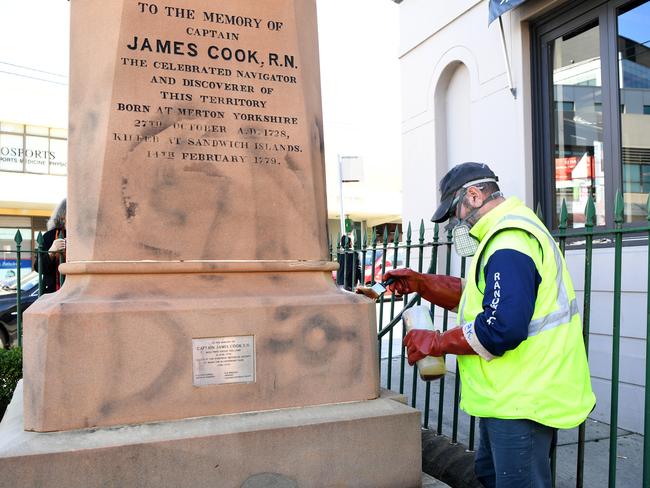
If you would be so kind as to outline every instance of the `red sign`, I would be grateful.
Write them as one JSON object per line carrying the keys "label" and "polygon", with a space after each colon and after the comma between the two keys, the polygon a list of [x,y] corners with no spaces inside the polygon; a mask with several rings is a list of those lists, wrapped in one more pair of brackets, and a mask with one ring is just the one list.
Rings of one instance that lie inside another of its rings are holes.
{"label": "red sign", "polygon": [[594,176],[594,157],[585,155],[580,157],[575,156],[555,159],[555,181],[570,181],[576,179],[592,179]]}

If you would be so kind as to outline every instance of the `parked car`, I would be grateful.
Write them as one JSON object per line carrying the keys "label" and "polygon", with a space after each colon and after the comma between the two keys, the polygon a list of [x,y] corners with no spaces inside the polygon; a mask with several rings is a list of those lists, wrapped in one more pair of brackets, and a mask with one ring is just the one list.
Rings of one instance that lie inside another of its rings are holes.
{"label": "parked car", "polygon": [[[0,345],[4,348],[8,348],[17,343],[17,326],[16,297],[17,283],[15,278],[0,283]],[[24,312],[38,297],[38,273],[33,271],[21,278],[21,308]]]}
{"label": "parked car", "polygon": [[[374,282],[381,282],[383,274],[383,249],[377,249],[376,251],[374,263],[373,262],[373,254],[372,250],[367,251],[365,260],[364,281],[365,285],[370,285],[373,281],[373,275],[374,277]],[[405,257],[405,249],[398,249],[397,260],[394,267],[393,264],[394,252],[392,249],[388,249],[386,258],[385,269],[387,271],[394,268],[404,267]],[[386,294],[391,294],[388,290]]]}

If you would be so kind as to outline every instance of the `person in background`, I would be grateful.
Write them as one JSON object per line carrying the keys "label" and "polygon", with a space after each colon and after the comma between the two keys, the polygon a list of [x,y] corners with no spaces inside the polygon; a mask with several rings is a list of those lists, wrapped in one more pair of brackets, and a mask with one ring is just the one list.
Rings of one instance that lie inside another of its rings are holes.
{"label": "person in background", "polygon": [[384,274],[383,280],[394,279],[389,288],[400,294],[417,293],[430,302],[451,310],[458,308],[458,327],[445,331],[411,330],[404,339],[410,365],[427,356],[456,354],[462,383],[461,408],[469,414],[480,418],[480,441],[475,460],[475,475],[486,488],[551,488],[550,454],[556,439],[557,429],[571,429],[583,423],[595,404],[574,288],[563,257],[554,239],[532,210],[515,197],[504,198],[497,183],[498,178],[486,164],[464,163],[453,167],[442,179],[440,185],[441,202],[432,219],[436,223],[449,220],[455,248],[460,257],[473,257],[465,283],[455,277],[418,273],[409,269],[398,269]]}
{"label": "person in background", "polygon": [[352,248],[352,242],[350,237],[346,235],[342,235],[340,243],[340,247],[337,258],[339,266],[336,276],[336,281],[338,286],[342,286],[346,291],[352,291],[355,285],[362,279],[360,263],[357,251],[352,250],[345,253],[345,249]]}
{"label": "person in background", "polygon": [[56,291],[60,288],[61,278],[58,271],[59,265],[65,256],[66,246],[66,199],[63,199],[53,212],[47,223],[47,231],[43,236],[43,249],[48,251],[36,256],[35,268],[38,272],[38,260],[42,258],[42,265],[44,293],[51,293]]}

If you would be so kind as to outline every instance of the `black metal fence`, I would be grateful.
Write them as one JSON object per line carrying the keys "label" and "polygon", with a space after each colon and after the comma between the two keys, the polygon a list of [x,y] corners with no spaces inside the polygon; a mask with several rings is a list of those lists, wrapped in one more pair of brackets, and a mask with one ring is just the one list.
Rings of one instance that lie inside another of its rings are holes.
{"label": "black metal fence", "polygon": [[[595,203],[590,199],[586,204],[584,229],[567,229],[568,215],[565,201],[561,208],[559,230],[553,233],[563,254],[568,250],[584,255],[583,333],[587,354],[589,350],[593,265],[593,253],[595,241],[613,248],[614,260],[611,356],[612,360],[608,460],[608,479],[599,481],[599,486],[616,487],[620,367],[622,254],[624,237],[642,238],[645,248],[650,254],[650,198],[648,202],[647,225],[625,226],[623,197],[618,193],[615,204],[615,228],[595,228]],[[444,377],[432,384],[420,380],[415,368],[406,365],[404,348],[395,351],[393,345],[395,330],[399,330],[401,340],[405,332],[401,324],[401,312],[396,312],[396,305],[400,300],[402,310],[421,301],[420,296],[398,298],[392,295],[378,299],[378,335],[381,367],[383,338],[388,337],[388,349],[381,372],[381,386],[409,395],[411,406],[420,406],[423,411],[422,428],[433,429],[439,434],[448,434],[453,443],[459,440],[459,405],[461,384],[459,374],[453,374],[453,384],[447,384]],[[404,235],[397,229],[392,236],[385,232],[381,241],[374,232],[370,237],[356,235],[355,244],[333,249],[333,259],[344,262],[357,256],[367,269],[353,277],[351,283],[374,284],[389,269],[404,266],[423,273],[425,260],[429,262],[426,273],[450,274],[452,266],[451,233],[441,236],[438,224],[434,227],[432,240],[425,242],[425,228],[423,220],[420,224],[417,238],[413,239],[410,222]],[[643,487],[650,487],[650,389],[645,388],[642,466],[639,476]],[[585,487],[585,423],[577,429],[577,451],[575,463],[575,487]],[[469,417],[466,438],[469,450],[474,450],[476,442],[475,418]],[[436,309],[431,305],[433,320],[442,320],[441,329],[446,331],[449,326],[449,311]],[[647,291],[650,286],[650,269],[647,269],[646,330],[650,336],[650,296]],[[645,378],[650,378],[650,341],[646,340]],[[431,419],[432,386],[437,396],[437,419]],[[451,432],[444,432],[445,415],[451,415]],[[424,405],[418,405],[418,390],[424,388]],[[460,262],[460,276],[464,277],[466,262],[464,258]],[[554,453],[552,461],[554,484],[557,464]],[[356,268],[343,265],[343,272],[356,272]],[[444,397],[451,393],[453,400],[450,406]],[[396,376],[393,370],[394,361],[399,371]],[[411,382],[410,386],[405,384],[407,376]]]}

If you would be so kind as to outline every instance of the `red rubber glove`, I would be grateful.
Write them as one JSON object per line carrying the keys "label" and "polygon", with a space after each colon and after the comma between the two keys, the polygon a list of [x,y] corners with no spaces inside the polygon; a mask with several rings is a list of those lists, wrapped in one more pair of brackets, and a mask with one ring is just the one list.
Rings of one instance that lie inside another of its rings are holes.
{"label": "red rubber glove", "polygon": [[472,355],[476,354],[465,338],[461,327],[459,326],[444,332],[415,329],[408,332],[404,339],[404,345],[407,349],[408,358],[408,362],[411,366],[421,359],[427,356],[442,356],[448,353],[459,355]]}
{"label": "red rubber glove", "polygon": [[407,268],[401,268],[386,272],[382,277],[382,281],[387,281],[390,277],[395,280],[387,287],[392,291],[402,295],[410,293],[418,293],[425,299],[434,304],[442,307],[448,310],[453,310],[458,307],[462,293],[462,280],[456,277],[444,275],[436,275],[419,273]]}
{"label": "red rubber glove", "polygon": [[382,280],[384,282],[391,278],[394,280],[388,287],[391,291],[401,295],[412,293],[419,293],[420,285],[423,275],[408,268],[399,268],[397,269],[388,271],[383,275]]}

